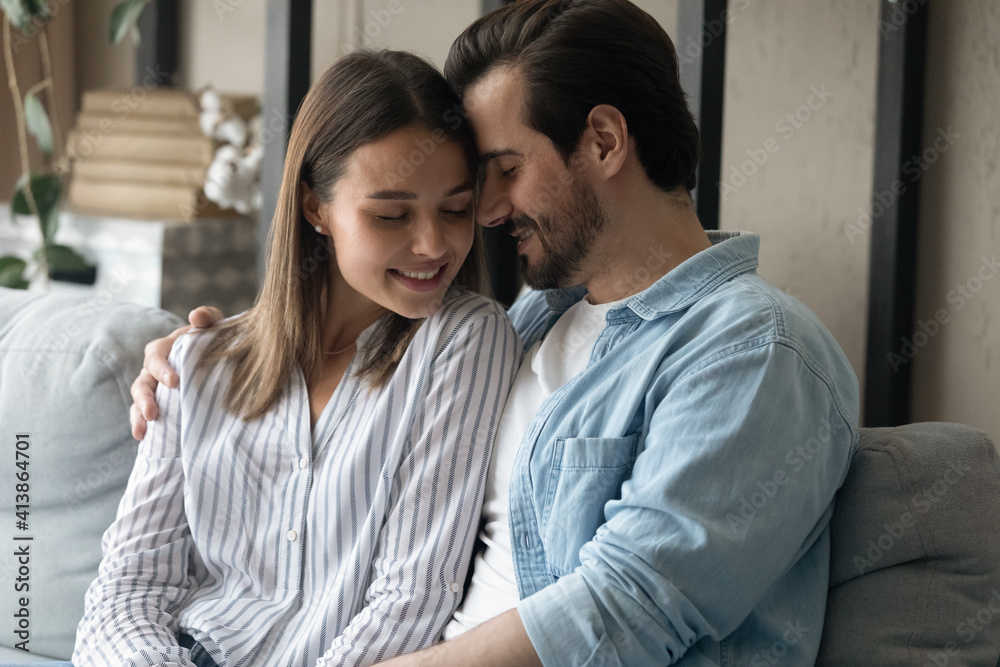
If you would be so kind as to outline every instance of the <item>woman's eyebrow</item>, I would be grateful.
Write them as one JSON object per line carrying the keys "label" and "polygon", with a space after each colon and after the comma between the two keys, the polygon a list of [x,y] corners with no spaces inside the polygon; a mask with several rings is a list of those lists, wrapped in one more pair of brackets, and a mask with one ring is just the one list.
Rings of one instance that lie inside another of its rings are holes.
{"label": "woman's eyebrow", "polygon": [[[414,200],[419,198],[414,192],[397,190],[383,190],[369,194],[367,199],[382,200]],[[450,197],[473,189],[471,181],[467,181],[448,190],[443,196]]]}
{"label": "woman's eyebrow", "polygon": [[416,194],[412,192],[396,190],[381,190],[368,195],[368,199],[385,200],[399,199],[408,200],[413,200],[418,198]]}

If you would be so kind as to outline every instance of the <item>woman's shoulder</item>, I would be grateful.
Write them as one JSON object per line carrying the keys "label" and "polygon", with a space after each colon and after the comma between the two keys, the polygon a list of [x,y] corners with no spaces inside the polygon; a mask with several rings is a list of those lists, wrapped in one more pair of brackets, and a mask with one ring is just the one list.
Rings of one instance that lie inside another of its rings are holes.
{"label": "woman's shoulder", "polygon": [[425,323],[425,327],[439,332],[447,337],[452,337],[460,333],[471,333],[474,329],[485,326],[493,326],[505,331],[514,331],[503,305],[487,296],[463,289],[457,288],[449,290],[441,306]]}
{"label": "woman's shoulder", "polygon": [[[483,366],[487,366],[495,373],[506,376],[520,363],[521,342],[502,305],[495,300],[474,292],[453,289],[449,291],[439,308],[421,324],[406,353],[414,366],[427,369],[434,373],[447,373],[457,372],[488,377],[492,373]],[[453,365],[458,359],[463,359],[468,363]]]}

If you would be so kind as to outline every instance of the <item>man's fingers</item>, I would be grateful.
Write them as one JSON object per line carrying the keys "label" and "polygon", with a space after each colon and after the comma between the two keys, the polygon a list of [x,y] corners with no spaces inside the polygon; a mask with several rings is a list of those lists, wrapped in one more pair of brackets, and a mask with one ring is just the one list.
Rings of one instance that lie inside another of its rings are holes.
{"label": "man's fingers", "polygon": [[130,392],[134,404],[138,410],[138,414],[146,421],[154,419],[158,416],[158,410],[155,401],[155,393],[157,382],[155,378],[144,368],[143,368],[131,387]]}
{"label": "man's fingers", "polygon": [[157,383],[161,382],[168,387],[176,387],[179,381],[177,374],[168,362],[169,353],[178,337],[192,328],[208,328],[224,317],[218,308],[203,306],[196,309],[189,314],[191,325],[182,326],[165,337],[152,341],[145,346],[143,368],[139,375],[133,383],[130,390],[133,400],[129,410],[133,437],[141,441],[146,429],[146,421],[157,419],[158,413],[155,397]]}
{"label": "man's fingers", "polygon": [[218,308],[206,306],[200,306],[189,313],[189,321],[194,327],[203,329],[209,328],[224,317],[223,313]]}
{"label": "man's fingers", "polygon": [[191,326],[184,326],[174,331],[166,337],[152,341],[145,346],[144,362],[143,366],[153,378],[152,389],[155,393],[155,382],[162,382],[169,387],[175,387],[178,381],[178,377],[167,361],[168,356],[174,342],[179,336],[189,330]]}
{"label": "man's fingers", "polygon": [[141,441],[145,434],[146,426],[146,421],[140,413],[137,405],[134,402],[129,408],[132,437],[138,441]]}

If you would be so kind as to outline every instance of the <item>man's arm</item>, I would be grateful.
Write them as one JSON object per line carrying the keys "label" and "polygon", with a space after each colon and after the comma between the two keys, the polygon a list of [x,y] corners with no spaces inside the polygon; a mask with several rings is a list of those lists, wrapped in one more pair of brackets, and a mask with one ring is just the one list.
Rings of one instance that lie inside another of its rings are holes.
{"label": "man's arm", "polygon": [[[696,368],[649,399],[655,405],[645,430],[644,445],[618,498],[604,505],[605,522],[580,550],[577,570],[517,603],[523,626],[543,664],[674,664],[704,637],[718,640],[732,634],[769,592],[813,547],[827,530],[834,495],[846,473],[857,431],[857,383],[847,365],[823,369],[782,340],[731,349],[721,358]],[[827,565],[817,553],[800,576],[817,576],[794,595],[804,609],[822,609]]]}
{"label": "man's arm", "polygon": [[167,360],[174,343],[179,336],[192,328],[207,329],[223,318],[223,313],[217,308],[202,305],[189,313],[190,325],[181,327],[165,337],[150,342],[145,346],[144,367],[131,387],[133,403],[130,407],[130,419],[133,438],[141,441],[145,434],[147,422],[156,419],[159,414],[155,398],[156,387],[161,381],[169,388],[176,387],[178,380],[178,376]]}
{"label": "man's arm", "polygon": [[418,652],[400,657],[381,664],[391,667],[466,667],[471,664],[480,667],[522,666],[529,667],[541,667],[541,663],[529,639],[516,609],[511,609],[455,639]]}

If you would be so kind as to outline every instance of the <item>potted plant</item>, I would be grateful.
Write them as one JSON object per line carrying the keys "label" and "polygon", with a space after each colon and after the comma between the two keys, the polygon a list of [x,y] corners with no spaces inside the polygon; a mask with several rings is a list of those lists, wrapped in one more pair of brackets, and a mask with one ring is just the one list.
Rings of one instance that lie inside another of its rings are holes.
{"label": "potted plant", "polygon": [[[55,109],[56,90],[53,81],[47,31],[47,25],[52,16],[47,0],[0,0],[3,17],[3,46],[9,86],[13,100],[17,129],[21,174],[11,198],[11,217],[30,215],[36,220],[41,232],[42,245],[31,255],[36,264],[35,271],[45,285],[49,278],[93,284],[97,268],[90,265],[74,249],[54,243],[58,224],[60,205],[69,168],[68,160],[56,158],[65,151],[58,123],[50,122],[49,112]],[[22,94],[13,61],[13,30],[20,31],[19,40],[37,36],[41,63],[42,80],[32,85]],[[126,0],[114,8],[110,22],[110,38],[113,43],[120,43],[128,33],[137,38],[136,23],[148,0]],[[21,256],[0,256],[0,286],[26,289],[29,284],[29,265]],[[30,165],[28,134],[33,137],[48,164],[37,170]],[[48,111],[40,95],[44,90]]]}

